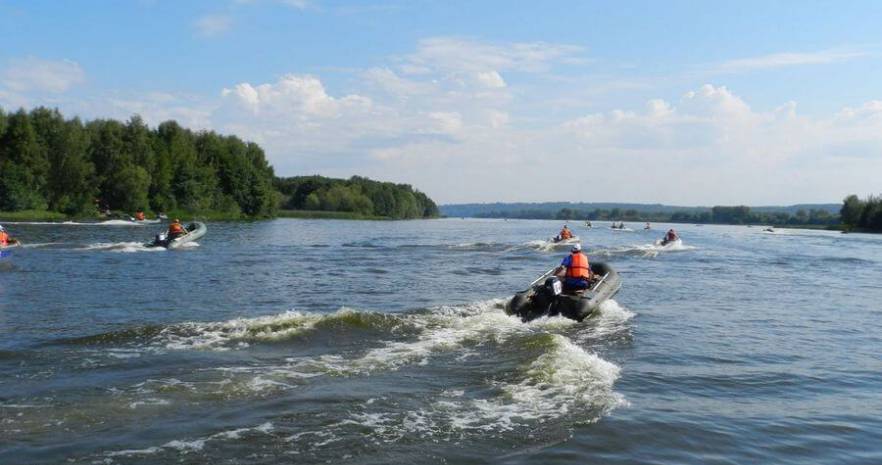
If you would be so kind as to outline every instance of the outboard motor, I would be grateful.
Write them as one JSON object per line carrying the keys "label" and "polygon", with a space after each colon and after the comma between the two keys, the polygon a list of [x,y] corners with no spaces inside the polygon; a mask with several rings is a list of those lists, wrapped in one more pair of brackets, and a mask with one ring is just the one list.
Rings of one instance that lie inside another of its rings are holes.
{"label": "outboard motor", "polygon": [[562,292],[562,284],[560,280],[557,276],[552,276],[547,278],[544,283],[544,287],[548,289],[551,295],[556,296],[560,295]]}

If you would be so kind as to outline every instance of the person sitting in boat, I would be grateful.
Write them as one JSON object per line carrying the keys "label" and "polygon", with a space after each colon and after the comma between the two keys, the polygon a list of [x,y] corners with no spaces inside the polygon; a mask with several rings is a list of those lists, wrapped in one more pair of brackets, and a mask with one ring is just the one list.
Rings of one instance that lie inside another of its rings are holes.
{"label": "person sitting in boat", "polygon": [[136,221],[143,221],[145,220],[145,216],[144,212],[139,210],[135,213],[134,217]]}
{"label": "person sitting in boat", "polygon": [[563,280],[563,287],[565,292],[570,292],[588,289],[590,286],[592,275],[587,256],[581,252],[581,245],[577,243],[571,249],[571,253],[562,260],[561,265],[555,270],[554,274]]}
{"label": "person sitting in boat", "polygon": [[567,225],[564,225],[558,236],[559,240],[564,240],[571,239],[573,236],[572,232],[569,229]]}
{"label": "person sitting in boat", "polygon": [[179,219],[176,218],[169,226],[167,236],[169,241],[170,240],[174,239],[187,233],[185,229],[181,224]]}
{"label": "person sitting in boat", "polygon": [[17,243],[17,240],[9,236],[9,235],[5,229],[1,224],[0,226],[0,247],[6,247],[13,244]]}
{"label": "person sitting in boat", "polygon": [[676,232],[672,229],[669,229],[669,230],[666,234],[663,241],[666,244],[675,241],[679,239],[679,237]]}

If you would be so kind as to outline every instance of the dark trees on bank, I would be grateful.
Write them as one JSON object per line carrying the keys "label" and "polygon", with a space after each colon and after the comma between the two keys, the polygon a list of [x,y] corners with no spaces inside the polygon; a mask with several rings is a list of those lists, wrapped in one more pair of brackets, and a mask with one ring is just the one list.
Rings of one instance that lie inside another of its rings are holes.
{"label": "dark trees on bank", "polygon": [[882,197],[870,195],[866,200],[861,200],[855,195],[850,195],[844,199],[843,205],[840,211],[843,224],[851,228],[864,229],[877,232],[882,232]]}
{"label": "dark trees on bank", "polygon": [[77,118],[67,120],[56,110],[37,108],[29,112],[22,109],[9,115],[0,108],[0,211],[48,210],[71,214],[93,213],[96,206],[130,212],[137,210],[167,211],[177,209],[195,212],[212,210],[233,215],[263,216],[273,214],[278,197],[272,186],[273,172],[259,146],[244,142],[234,136],[224,136],[211,132],[192,132],[171,120],[152,130],[136,115],[125,123],[113,120],[96,120],[84,124]]}
{"label": "dark trees on bank", "polygon": [[374,181],[363,177],[355,176],[347,180],[327,178],[320,176],[305,176],[301,177],[281,178],[276,179],[276,187],[284,196],[283,209],[299,210],[342,211],[365,215],[401,219],[426,218],[437,217],[439,213],[436,204],[427,196],[408,185]]}

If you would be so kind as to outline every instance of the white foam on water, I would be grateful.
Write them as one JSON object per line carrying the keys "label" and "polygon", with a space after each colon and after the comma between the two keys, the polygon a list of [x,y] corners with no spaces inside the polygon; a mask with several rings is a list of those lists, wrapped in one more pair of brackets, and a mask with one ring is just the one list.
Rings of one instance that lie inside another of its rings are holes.
{"label": "white foam on water", "polygon": [[155,398],[147,398],[145,399],[131,402],[129,405],[129,409],[136,409],[140,407],[145,407],[166,406],[171,404],[170,400]]}
{"label": "white foam on water", "polygon": [[653,258],[664,252],[677,252],[694,250],[698,247],[683,245],[682,240],[678,240],[665,245],[661,245],[661,241],[657,241],[651,244],[638,244],[607,249],[600,249],[589,253],[593,255],[605,256],[634,254],[641,255],[648,258]]}
{"label": "white foam on water", "polygon": [[27,243],[20,246],[23,248],[39,248],[51,246],[56,245],[61,245],[65,243],[55,242],[49,242],[47,243]]}
{"label": "white foam on water", "polygon": [[600,338],[605,338],[612,335],[624,332],[628,330],[628,321],[632,319],[636,314],[623,306],[614,300],[610,299],[602,303],[599,310],[598,315],[588,320],[586,325],[579,327],[579,331],[574,335],[574,339],[580,343],[589,344]]}
{"label": "white foam on water", "polygon": [[[613,384],[618,379],[620,370],[618,366],[586,351],[562,335],[552,334],[554,343],[552,349],[541,355],[530,364],[524,380],[516,384],[503,385],[502,390],[506,393],[508,398],[493,402],[485,402],[483,412],[494,415],[498,412],[502,413],[501,418],[547,419],[570,413],[575,409],[589,406],[598,407],[605,411],[621,404],[624,399],[612,390]],[[480,407],[480,402],[476,402],[476,407]]]}
{"label": "white foam on water", "polygon": [[127,220],[122,220],[116,219],[118,220],[107,220],[96,223],[97,225],[108,226],[144,226],[146,223]]}
{"label": "white foam on water", "polygon": [[492,382],[497,395],[481,399],[467,399],[463,389],[449,389],[442,392],[439,397],[424,407],[409,411],[370,411],[376,404],[373,399],[362,404],[366,411],[350,413],[349,418],[316,431],[298,433],[287,440],[301,442],[314,449],[320,447],[324,442],[305,443],[307,437],[342,439],[356,433],[362,437],[364,429],[370,430],[365,439],[377,444],[395,442],[406,437],[430,438],[435,441],[448,441],[461,439],[464,434],[497,434],[520,428],[534,428],[539,424],[571,416],[577,422],[596,421],[614,408],[627,404],[623,397],[612,389],[620,373],[619,367],[580,347],[562,335],[546,333],[550,339],[547,350],[525,365],[515,380]]}
{"label": "white foam on water", "polygon": [[210,442],[226,440],[236,440],[241,438],[243,434],[252,433],[269,434],[275,429],[271,421],[254,427],[242,428],[226,431],[219,432],[206,437],[189,440],[173,440],[165,443],[160,446],[155,446],[142,449],[136,449],[113,451],[104,453],[104,457],[122,457],[146,455],[153,455],[165,451],[176,451],[183,454],[200,451],[204,449],[205,445]]}
{"label": "white foam on water", "polygon": [[159,252],[167,250],[162,247],[146,247],[144,243],[136,242],[119,242],[117,243],[96,243],[90,244],[75,250],[94,251],[104,251],[122,253],[149,252]]}
{"label": "white foam on water", "polygon": [[192,242],[187,242],[183,244],[182,244],[178,247],[179,251],[180,249],[195,248],[200,247],[200,243],[194,241]]}
{"label": "white foam on water", "polygon": [[600,314],[598,320],[602,322],[606,321],[619,323],[623,323],[629,320],[635,316],[635,313],[624,307],[615,300],[609,298],[609,300],[602,302],[600,306]]}
{"label": "white foam on water", "polygon": [[237,318],[217,323],[195,322],[181,323],[163,329],[153,343],[171,350],[211,350],[226,351],[236,347],[235,343],[246,341],[270,341],[282,339],[313,329],[316,324],[323,319],[346,314],[352,310],[342,309],[332,314],[321,314],[290,311],[276,315],[248,318]]}
{"label": "white foam on water", "polygon": [[[540,251],[549,252],[559,250],[567,250],[577,243],[581,243],[581,239],[577,236],[575,238],[560,242],[555,242],[551,240],[534,240],[523,243],[520,247],[530,248]],[[508,250],[518,249],[519,247],[515,247]]]}
{"label": "white foam on water", "polygon": [[370,350],[358,359],[345,359],[336,355],[327,355],[309,360],[301,360],[302,364],[334,374],[347,375],[362,374],[380,370],[394,370],[411,363],[426,364],[433,354],[462,350],[467,346],[481,345],[488,342],[500,342],[515,334],[533,330],[544,324],[558,325],[557,321],[538,322],[534,325],[524,325],[519,318],[505,314],[502,310],[502,300],[495,299],[459,307],[441,307],[428,314],[409,315],[402,317],[422,331],[415,341],[402,342],[398,341],[388,341],[381,347]]}

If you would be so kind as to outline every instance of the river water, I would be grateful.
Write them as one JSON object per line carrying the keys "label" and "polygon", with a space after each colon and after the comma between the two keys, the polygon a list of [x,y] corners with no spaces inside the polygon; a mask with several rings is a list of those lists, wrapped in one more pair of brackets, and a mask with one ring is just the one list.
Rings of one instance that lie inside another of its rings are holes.
{"label": "river water", "polygon": [[759,227],[678,226],[684,244],[667,251],[651,245],[667,227],[616,233],[605,223],[575,228],[592,260],[609,262],[623,274],[622,290],[596,317],[579,323],[557,317],[524,323],[503,313],[504,300],[561,259],[564,253],[543,240],[556,232],[561,222],[450,219],[400,222],[279,220],[249,223],[212,223],[198,245],[175,251],[147,250],[138,244],[151,238],[156,226],[5,224],[26,245],[0,260],[0,464],[230,464],[323,463],[390,464],[439,463],[868,464],[882,462],[882,236],[794,230],[765,233]]}

